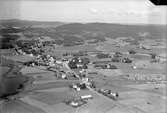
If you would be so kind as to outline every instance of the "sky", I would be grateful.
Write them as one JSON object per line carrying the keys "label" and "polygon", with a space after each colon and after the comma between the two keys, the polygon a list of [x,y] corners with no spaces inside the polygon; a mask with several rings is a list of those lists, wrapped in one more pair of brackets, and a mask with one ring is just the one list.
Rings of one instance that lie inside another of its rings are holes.
{"label": "sky", "polygon": [[91,22],[98,22],[113,23],[134,24],[167,24],[167,6],[156,6],[152,4],[149,0],[0,0],[0,19],[21,19],[25,20],[46,21],[51,21],[72,22],[80,22],[84,23]]}

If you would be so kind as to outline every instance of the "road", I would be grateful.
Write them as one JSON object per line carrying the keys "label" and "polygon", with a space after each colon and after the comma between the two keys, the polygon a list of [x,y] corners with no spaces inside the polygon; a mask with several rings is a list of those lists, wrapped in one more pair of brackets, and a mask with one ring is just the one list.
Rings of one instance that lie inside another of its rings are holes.
{"label": "road", "polygon": [[[122,104],[117,101],[115,101],[99,93],[93,89],[89,87],[87,88],[92,92],[96,94],[101,98],[103,98],[108,101],[108,100],[115,106],[121,107],[121,108],[125,109],[126,112],[124,112],[125,113],[127,112],[128,113],[146,113],[146,112],[138,108],[132,107],[125,105]],[[70,71],[77,75],[74,71],[71,70],[67,63],[66,62],[63,66],[67,69],[69,70],[67,71]],[[80,108],[81,107],[77,108],[75,113],[81,113],[81,110],[79,110],[83,108],[82,107]],[[109,108],[106,112],[112,109],[113,108]],[[79,75],[78,77],[80,78]]]}

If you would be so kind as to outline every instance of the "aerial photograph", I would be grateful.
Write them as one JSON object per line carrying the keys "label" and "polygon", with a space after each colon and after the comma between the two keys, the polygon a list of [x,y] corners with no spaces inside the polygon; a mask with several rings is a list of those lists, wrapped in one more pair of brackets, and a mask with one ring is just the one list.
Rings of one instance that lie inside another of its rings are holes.
{"label": "aerial photograph", "polygon": [[163,5],[156,5],[148,0],[0,0],[0,113],[167,113],[167,40],[167,6]]}

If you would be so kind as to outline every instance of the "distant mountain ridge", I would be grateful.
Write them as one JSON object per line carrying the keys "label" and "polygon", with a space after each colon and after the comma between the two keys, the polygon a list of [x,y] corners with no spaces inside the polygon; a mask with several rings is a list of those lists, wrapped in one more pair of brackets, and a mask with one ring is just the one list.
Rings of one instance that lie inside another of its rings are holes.
{"label": "distant mountain ridge", "polygon": [[25,20],[13,19],[10,19],[6,20],[0,20],[0,25],[7,25],[12,26],[23,27],[27,26],[34,27],[45,27],[43,26],[52,27],[56,27],[64,24],[66,23],[60,22],[54,22],[40,21],[33,21]]}
{"label": "distant mountain ridge", "polygon": [[103,24],[108,25],[106,24],[111,25],[115,25],[130,26],[160,26],[167,27],[167,25],[157,24],[129,24],[115,23],[111,23],[95,22],[91,22],[83,23],[75,22],[77,23],[73,22],[69,22],[53,21],[38,21],[28,20],[12,19],[0,19],[0,25],[6,25],[4,24],[13,25],[25,25],[23,24],[28,25],[28,24],[32,25],[39,24],[37,25],[42,24],[48,25],[46,24],[51,25],[57,25],[72,24],[79,24],[77,25],[81,24],[83,25],[94,24],[105,25]]}
{"label": "distant mountain ridge", "polygon": [[[73,23],[53,22],[44,22],[36,21],[16,20],[0,20],[0,25],[3,26],[12,26],[25,27],[24,29],[20,29],[20,36],[28,39],[29,38],[33,38],[43,36],[47,36],[55,40],[57,44],[72,45],[79,44],[77,45],[82,44],[87,40],[93,40],[96,42],[103,41],[107,38],[127,37],[132,37],[137,40],[143,38],[150,38],[154,39],[161,38],[166,38],[167,34],[166,32],[167,28],[167,26],[163,25],[125,25],[121,24],[105,23]],[[14,32],[18,30],[13,29],[9,28],[11,29],[2,29],[0,33],[8,33],[8,31]],[[6,36],[5,34],[2,36]]]}
{"label": "distant mountain ridge", "polygon": [[93,32],[98,32],[106,35],[110,37],[110,36],[114,38],[119,37],[134,36],[139,33],[149,32],[153,37],[158,36],[160,36],[166,33],[167,27],[167,26],[155,25],[127,25],[117,24],[101,23],[89,23],[85,24],[77,23],[69,23],[71,24],[66,24],[56,27],[56,31],[60,32],[64,32],[76,34],[86,32],[84,31]]}

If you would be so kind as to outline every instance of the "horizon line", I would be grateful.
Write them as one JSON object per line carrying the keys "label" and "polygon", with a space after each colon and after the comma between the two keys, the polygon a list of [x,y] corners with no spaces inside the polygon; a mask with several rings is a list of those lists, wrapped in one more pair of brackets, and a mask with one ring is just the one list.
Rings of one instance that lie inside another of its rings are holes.
{"label": "horizon line", "polygon": [[67,23],[67,24],[78,23],[82,24],[97,23],[112,24],[128,25],[156,25],[167,26],[167,23],[163,24],[157,23],[127,23],[119,22],[121,23],[113,22],[100,22],[96,21],[92,22],[94,21],[90,22],[80,22],[76,21],[75,23],[75,21],[71,22],[59,21],[51,21],[53,20],[46,21],[48,20],[43,21],[39,20],[41,21],[36,20],[26,19],[10,18],[12,19],[0,19],[0,21],[7,21],[11,20],[22,21],[37,22],[49,22],[47,23],[52,22]]}

